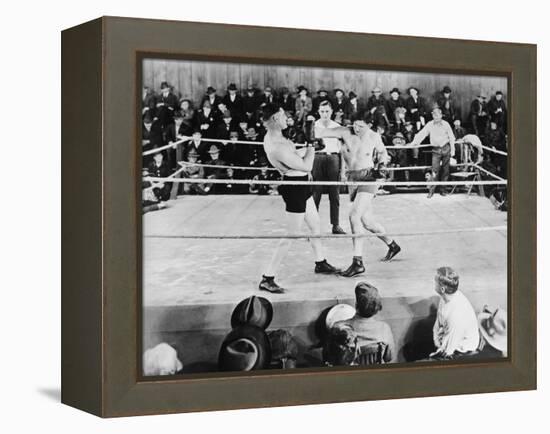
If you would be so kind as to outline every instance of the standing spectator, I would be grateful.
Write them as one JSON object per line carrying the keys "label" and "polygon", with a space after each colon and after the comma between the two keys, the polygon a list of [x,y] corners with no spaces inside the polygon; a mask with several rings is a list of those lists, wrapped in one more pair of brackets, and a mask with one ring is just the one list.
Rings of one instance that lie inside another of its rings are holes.
{"label": "standing spectator", "polygon": [[[314,181],[340,181],[341,159],[341,144],[338,138],[324,138],[325,149],[315,154],[312,172]],[[313,198],[318,210],[324,187],[328,190],[330,206],[330,219],[333,234],[345,234],[344,230],[339,225],[339,186],[323,186],[315,185],[313,188]],[[341,126],[331,119],[332,113],[332,109],[330,101],[326,100],[320,103],[319,110],[319,119],[314,123],[316,133],[322,129],[327,128],[337,128]]]}
{"label": "standing spectator", "polygon": [[460,158],[460,163],[467,163],[468,157],[467,146],[460,142],[458,140],[463,138],[467,133],[466,129],[461,126],[461,119],[455,119],[453,123],[452,130],[456,140],[455,145],[455,155],[457,151]]}
{"label": "standing spectator", "polygon": [[172,87],[165,81],[161,83],[161,94],[157,101],[157,116],[160,122],[163,129],[168,125],[173,122],[173,115],[179,104],[179,100],[177,96],[173,93]]}
{"label": "standing spectator", "polygon": [[201,102],[201,107],[203,107],[204,103],[204,101],[209,101],[211,107],[213,108],[217,108],[219,103],[221,102],[222,98],[216,93],[217,91],[214,87],[210,86],[208,86],[208,87],[203,98]]}
{"label": "standing spectator", "polygon": [[217,119],[217,115],[211,105],[210,100],[206,99],[202,104],[202,108],[197,111],[195,123],[196,123],[196,127],[200,130],[201,134],[204,138],[215,138],[215,128]]}
{"label": "standing spectator", "polygon": [[[400,108],[404,108],[405,103],[398,88],[393,88],[390,92],[390,97],[386,103],[386,112],[390,122],[393,127],[399,121],[396,117],[396,109]],[[395,130],[398,131],[398,129]]]}
{"label": "standing spectator", "polygon": [[492,97],[487,106],[487,110],[491,121],[495,121],[498,127],[506,134],[507,118],[507,111],[506,104],[503,98],[503,94],[501,91],[497,91],[493,98]]}
{"label": "standing spectator", "polygon": [[436,351],[430,354],[431,358],[441,359],[454,358],[475,353],[478,347],[480,340],[477,317],[471,303],[459,289],[459,277],[455,270],[448,266],[438,268],[435,277],[435,291],[440,297],[436,319],[433,329],[433,338]]}
{"label": "standing spectator", "polygon": [[[172,172],[164,160],[163,154],[160,152],[154,153],[154,160],[149,164],[148,169],[149,174],[151,177],[164,178],[168,177]],[[172,186],[172,182],[153,182],[152,185],[153,192],[156,198],[160,201],[166,201],[170,199],[170,195]]]}
{"label": "standing spectator", "polygon": [[[411,144],[414,139],[416,132],[414,126],[410,120],[409,121],[405,121],[403,135],[405,139],[406,144]],[[417,166],[418,164],[420,149],[416,147],[411,149],[412,165]]]}
{"label": "standing spectator", "polygon": [[486,99],[484,95],[480,92],[478,96],[472,102],[470,106],[470,111],[469,116],[471,128],[473,133],[479,137],[483,138],[487,129],[488,125],[487,123],[488,119],[486,104]]}
{"label": "standing spectator", "polygon": [[235,119],[240,119],[243,115],[243,102],[242,98],[238,93],[237,87],[234,83],[230,83],[227,89],[227,93],[222,100],[226,107],[231,113],[232,117]]}
{"label": "standing spectator", "polygon": [[425,126],[426,122],[426,106],[424,98],[420,97],[418,88],[414,87],[410,87],[408,90],[409,96],[405,102],[405,106],[407,110],[408,115],[408,119],[412,122],[415,130],[418,131]]}
{"label": "standing spectator", "polygon": [[303,127],[307,116],[309,115],[313,107],[313,103],[311,98],[308,94],[308,90],[305,86],[301,85],[297,87],[298,96],[295,101],[296,124],[299,128]]}
{"label": "standing spectator", "polygon": [[377,86],[372,90],[372,94],[367,103],[367,110],[372,117],[374,126],[375,127],[382,125],[388,128],[390,124],[387,116],[386,109],[386,100],[382,94],[382,90]]}
{"label": "standing spectator", "polygon": [[290,113],[294,115],[296,108],[295,102],[295,98],[291,95],[288,87],[282,87],[280,96],[278,100],[278,105],[284,109],[285,111]]}
{"label": "standing spectator", "polygon": [[[507,152],[507,138],[502,129],[498,128],[496,121],[491,120],[485,139],[485,146],[504,152]],[[502,177],[507,178],[507,157],[508,156],[496,153],[492,153],[491,158],[497,169],[497,174]]]}
{"label": "standing spectator", "polygon": [[376,318],[376,314],[382,310],[382,301],[378,289],[366,282],[360,282],[355,286],[356,308],[356,314],[350,319],[337,322],[333,326],[334,328],[349,327],[356,333],[359,348],[371,345],[382,344],[385,349],[382,355],[383,364],[397,361],[397,353],[393,334],[389,324]]}
{"label": "standing spectator", "polygon": [[224,140],[228,140],[230,137],[230,131],[237,131],[238,126],[233,119],[232,114],[229,110],[225,110],[222,117],[222,122],[218,123],[216,127],[215,138]]}
{"label": "standing spectator", "polygon": [[442,112],[443,120],[451,124],[452,124],[456,116],[456,109],[453,101],[451,97],[452,91],[450,87],[446,85],[442,90],[437,100],[437,104]]}
{"label": "standing spectator", "polygon": [[167,144],[171,144],[175,147],[167,150],[167,161],[169,168],[174,169],[177,165],[177,161],[180,161],[182,158],[182,153],[181,151],[183,147],[180,145],[175,145],[176,142],[180,140],[186,134],[183,134],[184,128],[183,119],[183,115],[180,111],[176,111],[174,115],[174,122],[168,125],[165,132],[165,137]]}
{"label": "standing spectator", "polygon": [[266,105],[267,104],[271,104],[275,103],[277,99],[273,92],[273,90],[271,86],[266,86],[264,89],[263,95],[261,95],[259,99],[260,101],[260,107],[262,107]]}
{"label": "standing spectator", "polygon": [[[429,121],[424,128],[415,135],[412,145],[419,145],[425,138],[429,136],[432,147],[432,172],[430,178],[434,181],[438,181],[440,177],[442,181],[447,181],[449,177],[450,163],[450,158],[454,157],[455,149],[455,138],[449,123],[442,119],[442,111],[438,106],[432,110],[433,120]],[[435,191],[435,186],[429,186],[428,198],[432,197]],[[447,189],[443,185],[440,189],[440,194],[443,196],[447,195]]]}

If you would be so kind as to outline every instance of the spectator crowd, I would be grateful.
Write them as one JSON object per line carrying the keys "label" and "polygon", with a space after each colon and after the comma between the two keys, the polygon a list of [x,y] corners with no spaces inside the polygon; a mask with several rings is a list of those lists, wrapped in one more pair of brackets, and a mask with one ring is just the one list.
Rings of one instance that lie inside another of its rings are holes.
{"label": "spectator crowd", "polygon": [[[195,101],[180,93],[167,82],[162,82],[159,93],[145,85],[142,96],[142,142],[144,175],[162,174],[166,176],[179,169],[179,162],[200,163],[206,166],[184,165],[183,176],[209,179],[278,179],[278,173],[271,171],[262,146],[265,130],[260,117],[261,108],[268,103],[276,103],[287,112],[287,126],[284,135],[295,143],[307,142],[308,123],[320,118],[319,107],[325,100],[331,104],[331,120],[340,125],[351,126],[355,120],[362,119],[379,134],[385,146],[410,144],[432,118],[432,107],[439,107],[444,122],[449,124],[456,139],[457,162],[474,161],[493,173],[506,178],[506,157],[496,153],[482,151],[480,145],[501,151],[507,151],[507,108],[502,92],[498,91],[490,97],[482,92],[471,102],[469,113],[462,114],[451,88],[446,86],[434,95],[424,96],[423,91],[411,85],[405,92],[393,87],[386,95],[380,87],[375,87],[369,96],[359,95],[352,90],[346,93],[340,87],[329,91],[323,88],[313,91],[300,84],[293,93],[287,86],[276,90],[269,86],[261,90],[252,85],[241,91],[233,82],[229,84],[222,95],[212,86],[208,87],[200,101]],[[268,187],[252,188],[247,185],[201,184],[182,184],[176,194],[247,193],[268,194],[275,191]],[[432,154],[422,149],[414,148],[402,151],[390,150],[393,166],[431,165]],[[157,187],[154,193],[159,201],[164,201],[172,183]],[[154,150],[171,144],[175,145],[161,151],[162,157],[156,159]],[[242,169],[234,170],[229,166],[252,168],[264,167],[264,171]],[[409,180],[409,171],[402,173],[400,180]],[[152,190],[151,183],[143,187]],[[464,144],[471,145],[466,152]],[[427,137],[422,143],[430,143]]]}

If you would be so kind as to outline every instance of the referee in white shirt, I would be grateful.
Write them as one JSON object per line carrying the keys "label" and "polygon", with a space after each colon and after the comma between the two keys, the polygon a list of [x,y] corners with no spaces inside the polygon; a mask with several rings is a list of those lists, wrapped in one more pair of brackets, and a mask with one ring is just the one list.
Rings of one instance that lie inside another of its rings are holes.
{"label": "referee in white shirt", "polygon": [[[341,159],[341,144],[340,139],[334,138],[324,138],[323,142],[325,145],[324,151],[316,152],[312,171],[313,181],[340,181]],[[315,204],[318,210],[324,188],[328,189],[330,205],[330,219],[333,234],[345,234],[344,230],[339,226],[339,186],[327,186],[317,185],[313,187],[313,197]],[[318,111],[320,118],[315,123],[315,133],[317,137],[318,130],[325,128],[336,128],[342,126],[331,119],[333,111],[330,101],[325,100],[320,103]]]}

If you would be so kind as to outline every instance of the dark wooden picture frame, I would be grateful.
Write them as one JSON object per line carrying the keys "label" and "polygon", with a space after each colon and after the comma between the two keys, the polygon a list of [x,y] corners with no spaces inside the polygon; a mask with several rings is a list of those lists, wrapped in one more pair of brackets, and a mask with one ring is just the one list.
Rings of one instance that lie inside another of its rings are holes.
{"label": "dark wooden picture frame", "polygon": [[[62,402],[103,417],[411,397],[534,389],[536,385],[536,49],[533,45],[242,26],[104,17],[62,32]],[[464,71],[508,76],[510,139],[508,241],[508,275],[509,346],[508,359],[473,363],[402,364],[370,369],[332,368],[253,373],[218,373],[174,379],[143,379],[140,374],[141,242],[138,183],[140,164],[136,125],[137,89],[140,85],[138,61],[144,53],[156,53],[165,57],[324,66],[447,72]]]}

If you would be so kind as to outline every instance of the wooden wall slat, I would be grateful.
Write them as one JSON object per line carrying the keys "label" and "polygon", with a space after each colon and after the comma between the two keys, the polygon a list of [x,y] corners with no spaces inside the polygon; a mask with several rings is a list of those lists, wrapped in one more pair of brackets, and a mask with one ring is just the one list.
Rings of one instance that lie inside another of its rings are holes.
{"label": "wooden wall slat", "polygon": [[298,85],[306,85],[315,97],[316,89],[323,87],[330,91],[337,87],[342,88],[346,94],[353,89],[360,97],[368,98],[375,86],[381,87],[386,98],[390,89],[397,86],[405,97],[406,91],[411,85],[419,88],[423,97],[432,105],[435,101],[437,95],[445,85],[449,85],[453,91],[453,96],[463,118],[468,115],[470,104],[481,90],[490,96],[499,90],[503,92],[505,97],[507,92],[506,77],[488,77],[445,74],[433,74],[425,73],[343,69],[227,63],[190,61],[170,61],[155,59],[145,59],[143,63],[143,84],[152,87],[158,92],[161,81],[168,81],[184,97],[190,97],[198,104],[202,98],[207,87],[211,85],[217,88],[219,95],[225,95],[228,84],[234,82],[243,92],[250,83],[260,88],[270,85],[277,89],[287,86],[293,93]]}

